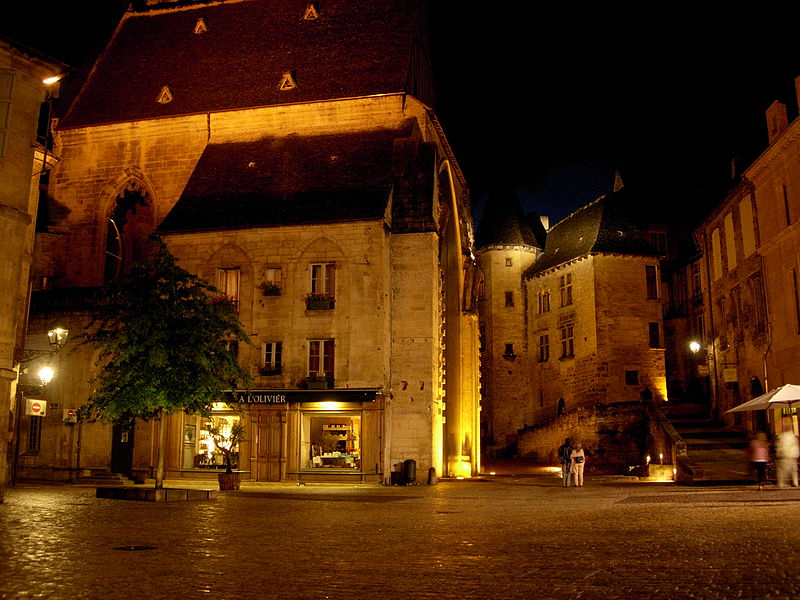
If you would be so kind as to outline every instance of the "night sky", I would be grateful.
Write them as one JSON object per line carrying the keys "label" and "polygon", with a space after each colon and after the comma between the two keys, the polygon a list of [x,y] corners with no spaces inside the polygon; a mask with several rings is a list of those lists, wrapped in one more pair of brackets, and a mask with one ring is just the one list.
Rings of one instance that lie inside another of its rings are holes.
{"label": "night sky", "polygon": [[[613,188],[614,173],[618,169],[627,188],[662,210],[663,220],[694,222],[725,195],[734,155],[740,167],[747,166],[766,146],[765,110],[775,98],[787,104],[790,120],[797,114],[793,77],[800,75],[800,51],[789,17],[750,6],[746,15],[731,10],[700,16],[698,5],[644,4],[634,11],[604,7],[589,9],[562,2],[560,8],[529,2],[494,3],[433,0],[431,28],[437,95],[436,110],[468,182],[476,218],[480,215],[487,191],[499,177],[515,185],[526,209],[551,217],[551,223]],[[79,68],[101,47],[127,3],[119,0],[77,4],[51,0],[19,6],[27,9],[0,26],[5,32]],[[47,15],[47,19],[29,19],[30,14]]]}

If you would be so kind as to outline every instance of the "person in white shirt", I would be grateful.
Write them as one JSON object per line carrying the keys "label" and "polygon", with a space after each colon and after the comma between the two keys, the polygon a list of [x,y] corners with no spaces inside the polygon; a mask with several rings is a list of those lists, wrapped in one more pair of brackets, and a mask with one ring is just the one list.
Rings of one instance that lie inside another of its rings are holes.
{"label": "person in white shirt", "polygon": [[583,478],[585,459],[585,454],[581,444],[577,442],[571,453],[571,473],[574,486],[579,487],[583,486],[584,482],[584,476]]}

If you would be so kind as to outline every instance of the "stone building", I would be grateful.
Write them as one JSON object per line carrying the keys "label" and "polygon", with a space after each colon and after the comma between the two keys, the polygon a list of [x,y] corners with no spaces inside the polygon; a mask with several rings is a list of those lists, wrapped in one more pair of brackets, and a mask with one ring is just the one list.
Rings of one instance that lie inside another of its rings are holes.
{"label": "stone building", "polygon": [[[95,290],[140,257],[142,235],[157,229],[184,267],[207,279],[234,302],[253,344],[238,346],[240,360],[256,379],[250,394],[237,394],[240,412],[221,402],[212,417],[225,428],[242,419],[248,438],[238,449],[238,467],[255,480],[334,480],[387,482],[406,460],[414,460],[423,480],[429,469],[448,476],[469,476],[479,471],[478,332],[470,209],[465,183],[433,109],[425,14],[421,2],[379,0],[317,3],[246,0],[235,2],[150,5],[126,14],[59,127],[57,141],[62,160],[49,183],[54,215],[38,242],[37,280],[50,284],[35,294],[33,323],[42,328],[54,314],[71,320],[70,329],[79,331],[88,319]],[[46,420],[40,450],[20,457],[21,474],[65,479],[92,469],[151,475],[157,423],[137,423],[134,428],[62,424]],[[167,477],[208,477],[220,466],[203,418],[180,414],[168,419]],[[83,347],[62,358],[64,375],[48,393],[63,407],[77,407],[89,394],[93,372],[91,351]]]}
{"label": "stone building", "polygon": [[[486,289],[496,289],[495,298],[480,304],[482,321],[502,310],[503,286],[521,296],[522,310],[508,313],[509,327],[505,335],[514,350],[507,352],[500,338],[484,352],[485,403],[492,408],[495,449],[506,449],[549,461],[566,433],[593,445],[593,451],[611,470],[639,464],[647,442],[644,405],[666,400],[665,360],[660,267],[660,253],[646,238],[646,228],[634,219],[638,202],[624,188],[603,196],[573,213],[548,230],[543,251],[535,249],[533,236],[525,250],[528,264],[513,290],[497,271],[502,252],[480,242],[481,265],[488,264],[483,253],[498,255],[486,273]],[[608,407],[620,406],[621,416],[608,414]],[[500,284],[488,283],[491,273]],[[506,440],[498,440],[499,431],[506,435]]]}
{"label": "stone building", "polygon": [[488,453],[515,454],[518,431],[526,425],[530,392],[530,373],[528,359],[527,319],[525,290],[522,286],[522,275],[543,251],[546,234],[545,227],[535,214],[525,216],[513,188],[498,186],[489,196],[476,234],[477,258],[483,280],[479,300],[483,402],[481,414],[481,423],[485,449]]}
{"label": "stone building", "polygon": [[44,84],[45,80],[59,75],[64,65],[12,40],[0,37],[0,255],[2,259],[0,268],[0,321],[0,503],[3,498],[3,489],[7,480],[9,461],[14,452],[10,433],[15,429],[19,413],[16,390],[20,361],[24,356],[25,331],[29,291],[28,284],[38,203],[40,178],[55,160],[45,135],[39,137],[42,106],[49,107],[47,99],[56,93],[57,83]]}
{"label": "stone building", "polygon": [[[775,387],[800,381],[800,284],[798,280],[800,244],[800,173],[797,160],[800,155],[800,120],[788,122],[786,106],[776,100],[766,111],[768,146],[742,174],[740,180],[697,230],[696,235],[702,244],[708,278],[706,320],[709,332],[706,349],[713,388],[712,402],[715,413],[731,424],[740,424],[749,431],[775,428],[773,419],[770,423],[766,411],[726,414],[727,410]],[[800,77],[794,81],[800,103]]]}

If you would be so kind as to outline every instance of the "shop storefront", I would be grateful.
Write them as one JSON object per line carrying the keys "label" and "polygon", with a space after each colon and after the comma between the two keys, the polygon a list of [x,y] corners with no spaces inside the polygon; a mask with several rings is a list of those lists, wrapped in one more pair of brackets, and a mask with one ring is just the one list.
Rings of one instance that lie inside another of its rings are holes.
{"label": "shop storefront", "polygon": [[224,454],[214,442],[214,434],[228,439],[238,426],[243,426],[244,440],[232,446],[232,461],[235,469],[245,472],[245,479],[260,481],[381,481],[381,440],[383,436],[383,396],[375,389],[342,390],[254,390],[232,394],[230,402],[216,404],[210,418],[185,415],[182,430],[182,452],[181,477],[208,477],[225,468]]}

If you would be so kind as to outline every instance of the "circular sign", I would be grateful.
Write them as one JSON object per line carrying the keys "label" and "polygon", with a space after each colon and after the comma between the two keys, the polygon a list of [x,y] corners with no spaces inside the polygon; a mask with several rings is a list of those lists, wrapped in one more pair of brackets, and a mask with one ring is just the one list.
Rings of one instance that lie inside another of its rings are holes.
{"label": "circular sign", "polygon": [[76,415],[75,411],[72,409],[68,409],[67,414],[69,418],[75,417]]}
{"label": "circular sign", "polygon": [[33,414],[37,414],[41,412],[42,408],[41,404],[37,402],[32,402],[30,407]]}

